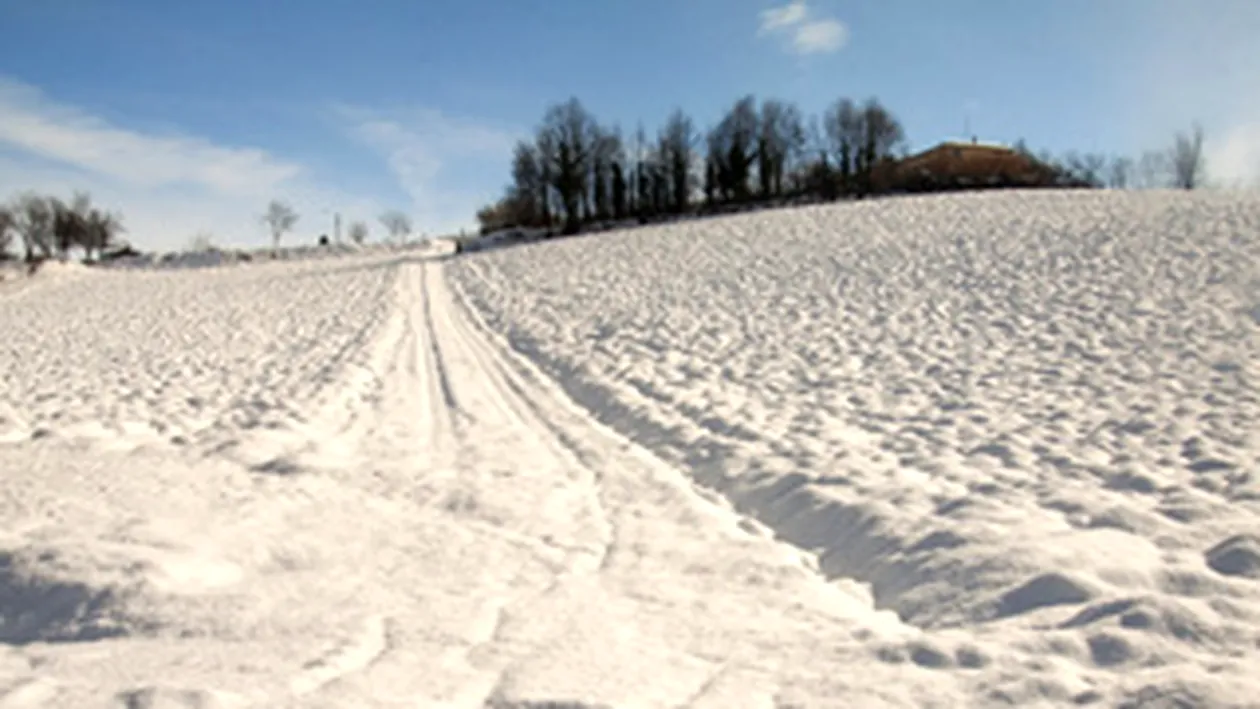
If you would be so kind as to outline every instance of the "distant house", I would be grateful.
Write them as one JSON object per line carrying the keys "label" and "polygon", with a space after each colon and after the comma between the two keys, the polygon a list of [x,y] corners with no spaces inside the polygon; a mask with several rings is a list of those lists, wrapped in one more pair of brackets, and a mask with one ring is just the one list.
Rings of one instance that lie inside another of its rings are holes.
{"label": "distant house", "polygon": [[1032,156],[1009,147],[992,144],[983,144],[973,139],[972,142],[944,142],[932,148],[897,161],[892,167],[891,181],[897,191],[919,192],[964,189],[1059,186],[1063,184],[1060,172]]}

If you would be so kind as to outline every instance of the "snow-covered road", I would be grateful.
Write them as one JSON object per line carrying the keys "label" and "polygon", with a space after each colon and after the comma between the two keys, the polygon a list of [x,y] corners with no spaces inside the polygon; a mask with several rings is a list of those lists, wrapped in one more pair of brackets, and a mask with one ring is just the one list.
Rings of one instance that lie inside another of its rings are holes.
{"label": "snow-covered road", "polygon": [[[288,417],[230,425],[226,416],[164,440],[142,425],[91,436],[82,421],[56,428],[63,416],[46,415],[38,425],[10,425],[9,444],[0,450],[5,477],[0,543],[0,707],[319,706],[482,707],[568,701],[574,706],[656,707],[819,706],[818,698],[841,697],[865,706],[898,705],[915,694],[948,701],[952,687],[934,673],[869,662],[871,643],[910,643],[918,632],[873,607],[861,591],[826,583],[807,559],[690,482],[687,477],[594,422],[526,362],[497,347],[450,290],[437,261],[401,258],[350,269],[334,265],[276,268],[265,286],[232,273],[184,274],[231,297],[259,303],[255,318],[270,314],[258,287],[298,298],[313,283],[361,288],[364,308],[379,307],[381,321],[358,340],[310,343],[344,362],[305,410],[292,403]],[[197,312],[198,291],[159,277],[85,274],[56,286],[63,299],[126,290],[135,304],[121,319],[149,333],[175,312]],[[92,380],[89,353],[60,373],[82,407],[102,403],[114,390]],[[87,320],[76,320],[75,309],[45,325],[46,344],[108,316],[85,302]],[[186,318],[181,330],[243,325]],[[189,369],[209,352],[192,351],[171,359]],[[149,417],[170,414],[172,401],[153,399]],[[184,344],[207,349],[215,337]]]}

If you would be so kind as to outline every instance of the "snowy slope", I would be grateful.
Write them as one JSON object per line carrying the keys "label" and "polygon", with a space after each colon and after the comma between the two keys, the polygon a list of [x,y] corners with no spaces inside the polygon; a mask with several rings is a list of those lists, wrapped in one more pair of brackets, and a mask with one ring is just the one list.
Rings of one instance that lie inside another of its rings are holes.
{"label": "snowy slope", "polygon": [[458,259],[448,273],[504,341],[542,366],[596,417],[641,444],[797,548],[817,552],[822,575],[868,585],[874,605],[923,630],[917,645],[871,644],[870,663],[835,669],[863,676],[878,666],[932,669],[944,704],[952,686],[968,698],[957,705],[1260,706],[1260,302],[1260,199],[1253,195],[1088,192],[991,194],[901,199],[756,214],[529,246]]}
{"label": "snowy slope", "polygon": [[0,291],[0,707],[659,707],[1256,706],[1260,603],[1256,542],[1257,201],[1219,196],[1044,194],[929,198],[760,214],[543,243],[443,260],[438,253],[381,253],[181,271],[61,268]]}
{"label": "snowy slope", "polygon": [[966,695],[938,673],[872,661],[874,653],[913,650],[949,663],[986,657],[963,638],[921,645],[918,630],[873,607],[863,589],[824,581],[809,558],[691,484],[684,474],[595,422],[526,361],[501,350],[449,287],[438,259],[386,256],[174,272],[77,270],[0,296],[0,399],[6,404],[0,462],[0,708],[38,707],[717,707],[954,705]]}

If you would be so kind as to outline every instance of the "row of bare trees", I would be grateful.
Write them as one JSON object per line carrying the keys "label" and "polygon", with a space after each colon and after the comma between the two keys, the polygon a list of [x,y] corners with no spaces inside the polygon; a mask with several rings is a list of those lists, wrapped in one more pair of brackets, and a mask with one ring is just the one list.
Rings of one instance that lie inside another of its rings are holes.
{"label": "row of bare trees", "polygon": [[[283,236],[294,228],[299,219],[299,215],[289,203],[281,200],[271,200],[260,219],[272,235],[273,249],[278,249]],[[396,210],[389,210],[380,215],[379,220],[392,241],[399,243],[404,242],[413,230],[412,220],[405,214]],[[347,234],[352,242],[359,245],[365,244],[369,236],[369,230],[366,222],[356,221],[348,225]]]}
{"label": "row of bare trees", "polygon": [[[477,212],[483,232],[511,226],[536,227],[573,233],[587,223],[636,219],[642,223],[663,217],[717,211],[760,203],[780,204],[793,199],[824,200],[859,198],[899,188],[888,178],[897,159],[904,156],[907,138],[898,118],[875,98],[859,103],[845,97],[836,101],[820,116],[807,118],[793,103],[745,96],[734,103],[714,126],[702,132],[683,110],[673,111],[653,137],[640,125],[628,139],[618,125],[602,125],[575,97],[548,108],[532,139],[519,141],[512,156],[511,181],[502,199]],[[1190,133],[1178,134],[1170,149],[1145,153],[1139,160],[1073,153],[1058,159],[1046,153],[1035,155],[1021,141],[1015,147],[1043,177],[1038,186],[1079,187],[1199,187],[1204,180],[1203,133],[1197,126]]]}
{"label": "row of bare trees", "polygon": [[1109,156],[1097,153],[1069,152],[1060,159],[1044,152],[1034,155],[1022,140],[1015,145],[1015,150],[1052,168],[1071,182],[1096,187],[1108,187],[1116,189],[1149,189],[1170,187],[1179,189],[1192,190],[1203,186],[1206,178],[1206,160],[1204,154],[1204,132],[1197,123],[1188,132],[1177,132],[1171,145],[1166,149],[1145,151],[1136,159],[1121,155]]}
{"label": "row of bare trees", "polygon": [[512,182],[503,199],[477,213],[484,230],[505,226],[561,227],[566,233],[576,232],[583,223],[636,218],[641,221],[726,207],[806,196],[834,199],[843,196],[861,197],[873,192],[872,176],[878,165],[895,157],[905,147],[905,132],[895,116],[874,97],[860,104],[848,99],[839,99],[821,116],[808,120],[796,106],[783,101],[746,96],[735,102],[715,125],[703,132],[683,110],[675,110],[653,137],[640,125],[628,140],[619,126],[602,125],[575,97],[548,109],[533,139],[518,142],[512,158]]}
{"label": "row of bare trees", "polygon": [[[68,202],[54,196],[25,193],[0,206],[0,261],[20,256],[28,263],[56,257],[66,260],[74,250],[81,250],[86,260],[100,259],[117,241],[118,235],[124,231],[121,216],[93,205],[89,194],[78,192]],[[293,229],[300,216],[286,201],[272,200],[260,219],[271,232],[274,247],[278,248],[282,237]],[[399,211],[387,211],[379,218],[392,240],[403,241],[412,232],[412,223],[409,217]],[[369,235],[367,226],[363,221],[349,224],[348,236],[355,243],[364,244]],[[190,246],[194,251],[212,248],[211,236],[202,232],[193,239]],[[20,253],[15,253],[15,247],[20,247]]]}
{"label": "row of bare trees", "polygon": [[[121,216],[93,205],[89,194],[78,192],[68,202],[54,196],[25,193],[0,206],[0,261],[19,256],[28,263],[54,258],[67,259],[75,249],[81,250],[86,260],[100,259],[117,241],[118,235],[124,231]],[[282,237],[293,229],[299,218],[297,212],[286,202],[273,199],[260,219],[271,232],[274,247],[278,247]],[[392,239],[403,241],[412,230],[411,219],[399,211],[388,211],[381,215],[380,220]],[[367,225],[361,221],[349,224],[348,235],[354,243],[363,244],[369,236]],[[212,249],[211,236],[203,233],[196,236],[191,243],[192,250]],[[20,254],[15,252],[15,246],[20,246]]]}
{"label": "row of bare trees", "polygon": [[68,203],[57,197],[27,193],[19,196],[6,205],[0,206],[0,259],[15,257],[12,247],[20,241],[22,258],[29,263],[56,257],[66,259],[74,249],[81,249],[87,261],[101,257],[107,249],[113,246],[123,229],[121,215],[93,206],[87,193],[76,193]]}

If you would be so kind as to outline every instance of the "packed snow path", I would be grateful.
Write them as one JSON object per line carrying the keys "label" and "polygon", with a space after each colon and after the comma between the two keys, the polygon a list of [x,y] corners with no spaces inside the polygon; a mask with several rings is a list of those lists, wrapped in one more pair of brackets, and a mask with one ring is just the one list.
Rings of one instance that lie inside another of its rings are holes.
{"label": "packed snow path", "polygon": [[[926,669],[913,674],[891,664],[869,666],[872,644],[909,647],[917,634],[889,613],[876,613],[860,592],[824,582],[805,558],[695,488],[686,477],[592,422],[531,367],[496,348],[451,294],[436,261],[365,264],[349,283],[371,291],[387,283],[381,321],[350,354],[331,328],[325,348],[342,346],[342,369],[318,394],[318,406],[283,420],[209,423],[162,441],[151,426],[95,433],[80,422],[57,429],[54,415],[37,427],[14,424],[0,458],[5,473],[0,542],[0,707],[404,706],[433,707],[531,706],[702,707],[829,706],[837,696],[867,706],[899,706],[915,695],[945,703],[952,686]],[[65,305],[68,294],[140,289],[123,319],[156,333],[164,324],[141,321],[199,307],[170,299],[198,293],[163,277],[91,274],[44,294]],[[81,360],[61,373],[85,406],[102,396]],[[302,281],[328,278],[327,266],[270,273],[298,296]],[[226,275],[189,275],[231,299]],[[921,648],[924,659],[951,663],[955,649]],[[37,308],[33,288],[5,305]],[[73,310],[47,332],[70,334]],[[223,326],[189,319],[179,330]],[[207,352],[187,352],[188,367]],[[981,655],[961,645],[963,658]]]}

